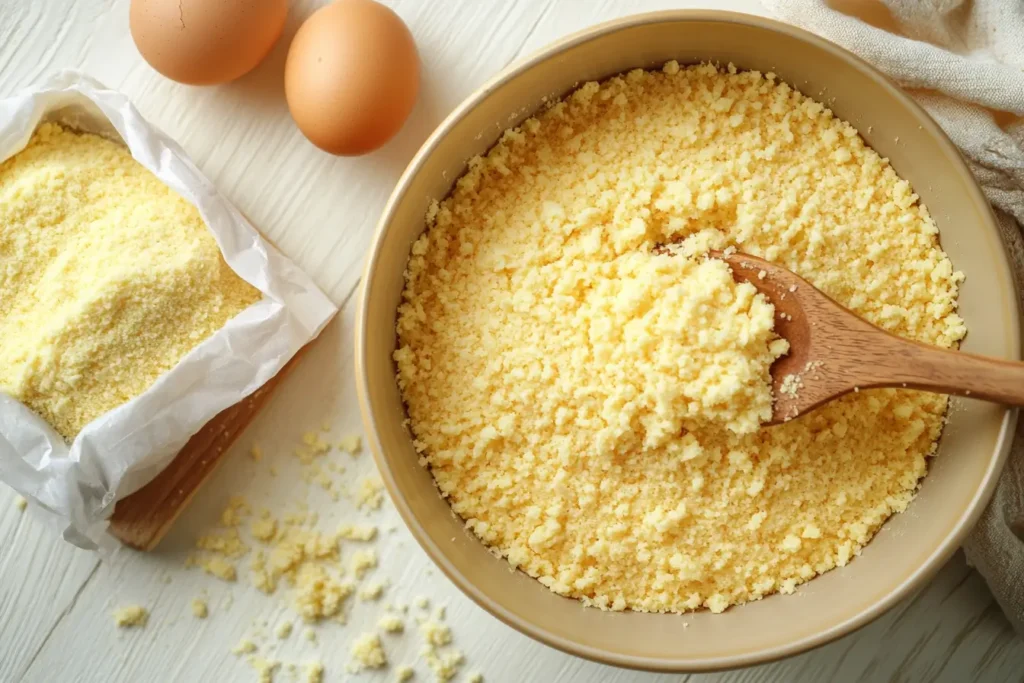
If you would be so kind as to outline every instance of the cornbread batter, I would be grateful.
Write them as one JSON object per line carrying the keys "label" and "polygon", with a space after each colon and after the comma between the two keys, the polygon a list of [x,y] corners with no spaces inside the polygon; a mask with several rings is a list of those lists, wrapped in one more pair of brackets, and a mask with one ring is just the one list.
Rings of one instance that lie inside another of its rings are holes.
{"label": "cornbread batter", "polygon": [[399,347],[394,356],[416,446],[454,510],[484,542],[555,592],[603,608],[651,611],[724,610],[727,606],[783,591],[851,560],[891,513],[902,511],[912,498],[942,428],[946,397],[885,389],[855,393],[785,425],[756,430],[749,420],[765,417],[766,366],[785,349],[771,335],[769,305],[726,281],[723,266],[701,264],[704,251],[731,247],[778,263],[798,273],[863,317],[899,335],[950,348],[966,333],[955,306],[960,275],[939,247],[936,225],[907,182],[828,109],[767,74],[669,63],[659,72],[636,71],[584,87],[506,134],[486,156],[473,159],[450,197],[430,209],[427,230],[413,245],[398,323]]}
{"label": "cornbread batter", "polygon": [[69,441],[92,419],[141,394],[191,350],[260,297],[260,293],[237,276],[224,261],[198,211],[137,162],[123,146],[94,135],[74,133],[54,124],[43,124],[22,152],[0,164],[0,390],[29,406]]}

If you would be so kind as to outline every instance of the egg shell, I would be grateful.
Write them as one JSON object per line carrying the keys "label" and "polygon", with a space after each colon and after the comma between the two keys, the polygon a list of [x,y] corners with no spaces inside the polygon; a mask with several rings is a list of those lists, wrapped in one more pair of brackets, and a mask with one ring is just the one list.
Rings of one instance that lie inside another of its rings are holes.
{"label": "egg shell", "polygon": [[392,10],[371,0],[339,0],[316,11],[301,26],[290,46],[285,69],[285,93],[290,112],[303,134],[318,147],[337,155],[360,155],[380,147],[399,131],[414,106],[418,92],[420,65],[414,40],[408,28]]}
{"label": "egg shell", "polygon": [[269,53],[283,32],[288,10],[287,0],[132,0],[129,12],[130,31],[140,54],[157,71],[168,78],[183,83],[197,85],[219,84],[237,79],[257,66]]}

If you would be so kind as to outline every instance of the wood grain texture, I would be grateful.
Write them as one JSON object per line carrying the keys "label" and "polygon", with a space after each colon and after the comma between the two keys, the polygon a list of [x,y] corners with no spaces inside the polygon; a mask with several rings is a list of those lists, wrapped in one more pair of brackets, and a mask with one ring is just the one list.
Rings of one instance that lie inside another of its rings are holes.
{"label": "wood grain texture", "polygon": [[245,399],[221,412],[192,437],[170,465],[145,486],[117,503],[110,521],[110,532],[128,546],[140,550],[152,550],[161,540],[210,475],[219,467],[226,452],[273,395],[274,391],[305,354],[307,347],[302,349],[271,379]]}
{"label": "wood grain texture", "polygon": [[[352,370],[353,292],[376,219],[398,174],[430,130],[468,93],[511,60],[575,29],[637,11],[707,5],[761,13],[755,0],[596,0],[587,3],[564,0],[397,0],[385,0],[410,24],[424,60],[423,94],[408,128],[379,152],[362,159],[337,159],[316,151],[295,131],[280,96],[284,46],[277,46],[267,62],[237,83],[215,88],[189,88],[161,79],[139,59],[126,32],[128,0],[0,0],[0,96],[62,68],[79,68],[129,95],[147,117],[178,140],[219,187],[344,308],[237,442],[154,553],[126,551],[104,558],[65,545],[51,528],[13,506],[13,493],[0,489],[0,683],[255,681],[247,662],[228,652],[245,634],[293,618],[284,595],[267,597],[244,582],[229,585],[181,565],[199,532],[208,529],[232,493],[279,512],[302,499],[321,514],[325,528],[345,519],[380,525],[378,577],[392,581],[384,600],[407,600],[419,594],[446,605],[456,645],[466,653],[466,672],[480,670],[488,683],[652,683],[656,682],[775,683],[834,681],[1020,681],[1024,665],[1024,644],[1015,638],[978,575],[957,555],[922,593],[860,631],[817,650],[774,664],[714,675],[656,675],[613,669],[570,657],[533,642],[487,615],[442,577],[408,535],[391,506],[369,515],[355,511],[347,499],[336,502],[303,481],[289,452],[303,431],[328,420],[335,435],[360,431]],[[262,639],[270,653],[287,661],[323,660],[327,680],[392,681],[394,665],[415,664],[419,681],[433,680],[416,656],[421,642],[412,622],[406,635],[384,639],[392,670],[353,677],[344,673],[353,637],[375,628],[380,605],[356,602],[346,624],[322,627],[319,641]],[[109,610],[127,602],[144,604],[153,615],[146,630],[116,630]],[[352,487],[375,470],[366,454],[346,461],[346,481]],[[319,2],[300,0],[292,2],[286,38]],[[192,618],[188,603],[206,590],[211,616],[203,621]],[[244,455],[257,441],[267,455],[261,466]]]}
{"label": "wood grain texture", "polygon": [[883,388],[907,388],[968,397],[1017,406],[1024,405],[1024,363],[985,357],[930,345],[897,336],[867,321],[829,297],[801,277],[781,266],[740,252],[725,253],[711,252],[729,264],[736,279],[754,285],[775,307],[775,332],[790,343],[789,353],[772,364],[773,416],[767,424],[776,424],[794,419],[830,401],[860,389]]}

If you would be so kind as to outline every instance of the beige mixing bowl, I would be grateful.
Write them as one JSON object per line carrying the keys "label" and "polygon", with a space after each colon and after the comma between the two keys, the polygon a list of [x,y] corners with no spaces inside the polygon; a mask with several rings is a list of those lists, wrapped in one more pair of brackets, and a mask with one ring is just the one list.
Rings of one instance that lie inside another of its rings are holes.
{"label": "beige mixing bowl", "polygon": [[423,548],[458,587],[493,615],[528,635],[567,652],[616,665],[654,670],[689,671],[738,667],[786,656],[820,645],[864,625],[921,586],[950,557],[989,500],[1016,422],[1016,411],[974,401],[956,402],[932,468],[910,510],[891,519],[858,559],[799,588],[795,595],[777,595],[718,614],[676,615],[602,612],[558,596],[488,552],[462,525],[436,491],[430,473],[420,465],[403,422],[405,415],[391,356],[396,341],[395,322],[409,247],[422,230],[429,199],[444,197],[470,157],[488,150],[503,130],[538,109],[545,97],[560,96],[586,80],[599,79],[636,67],[658,67],[667,60],[732,62],[741,68],[774,71],[795,87],[825,103],[859,130],[867,142],[911,182],[938,222],[944,247],[967,278],[961,290],[961,310],[970,331],[964,349],[1003,358],[1019,359],[1020,337],[1011,273],[989,208],[957,152],[933,121],[896,87],[858,58],[802,30],[751,16],[713,11],[674,11],[625,18],[573,35],[515,64],[484,85],[451,114],[423,146],[398,183],[382,217],[365,272],[356,336],[357,379],[367,439],[395,504]]}

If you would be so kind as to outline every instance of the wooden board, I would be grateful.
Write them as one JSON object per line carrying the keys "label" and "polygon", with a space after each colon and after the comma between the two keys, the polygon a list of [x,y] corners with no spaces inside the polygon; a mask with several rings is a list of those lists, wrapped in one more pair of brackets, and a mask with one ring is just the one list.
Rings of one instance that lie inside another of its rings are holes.
{"label": "wooden board", "polygon": [[167,468],[148,484],[117,503],[110,521],[110,532],[128,546],[140,550],[152,550],[161,540],[201,486],[222,462],[224,454],[255,417],[273,394],[275,389],[301,359],[310,344],[306,345],[272,378],[247,398],[218,414],[191,438]]}

